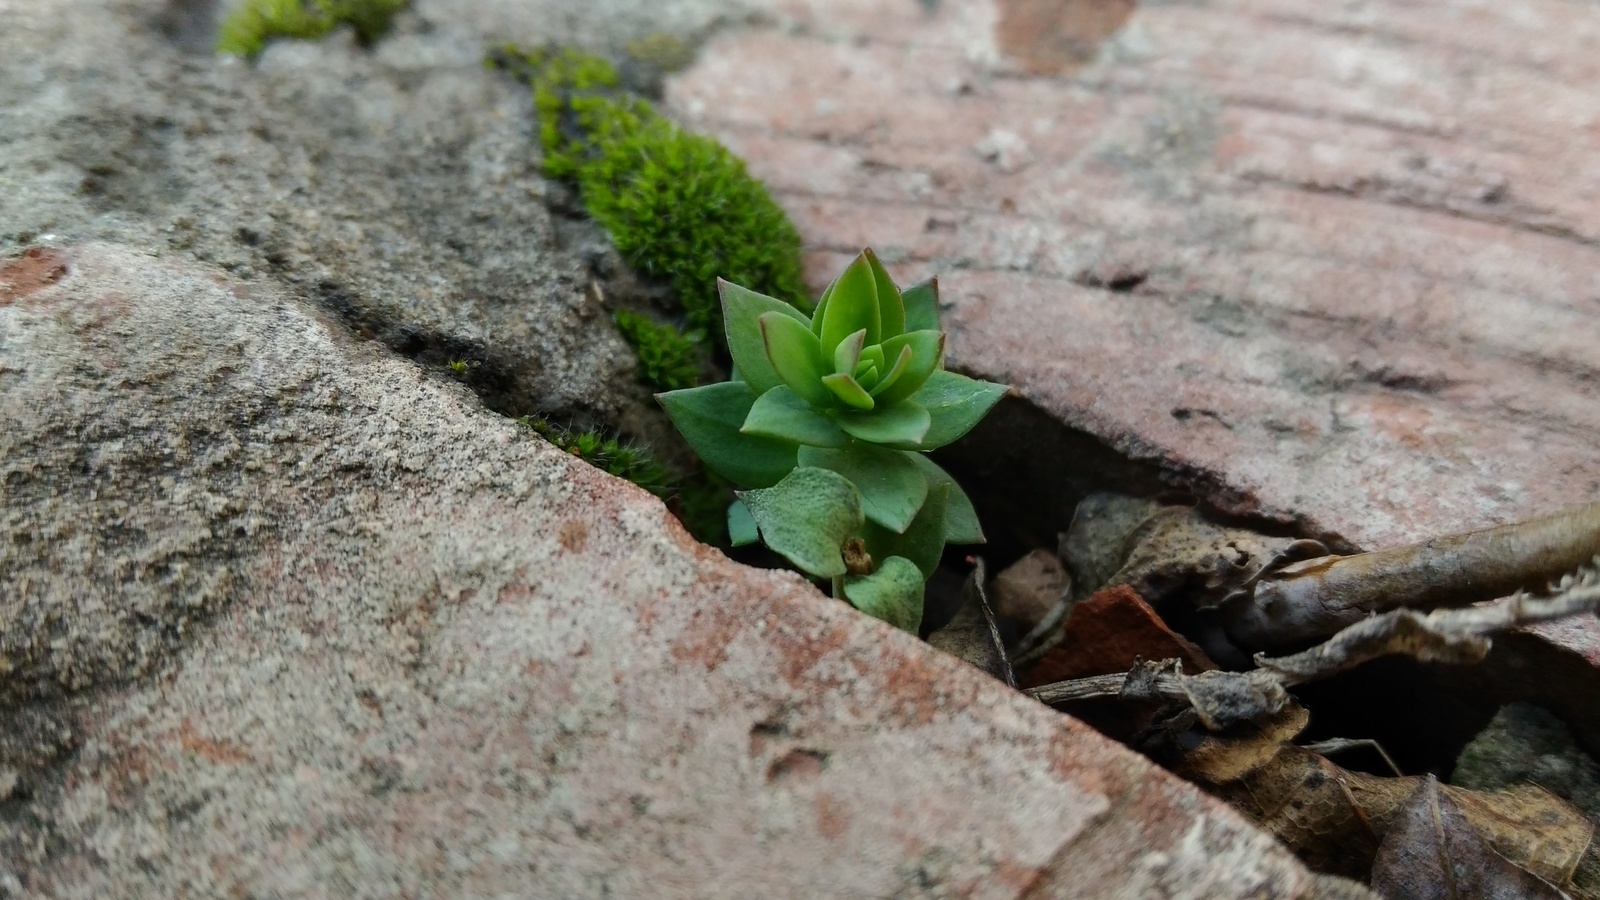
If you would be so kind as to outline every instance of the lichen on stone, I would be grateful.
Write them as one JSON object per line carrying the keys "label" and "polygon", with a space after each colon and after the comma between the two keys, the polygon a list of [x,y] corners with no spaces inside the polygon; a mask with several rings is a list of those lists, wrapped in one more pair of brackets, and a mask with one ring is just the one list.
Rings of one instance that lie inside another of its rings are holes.
{"label": "lichen on stone", "polygon": [[221,25],[217,42],[217,51],[249,57],[257,56],[269,41],[281,38],[315,40],[344,25],[351,25],[361,43],[370,44],[386,31],[393,16],[408,4],[410,0],[246,0],[228,15]]}

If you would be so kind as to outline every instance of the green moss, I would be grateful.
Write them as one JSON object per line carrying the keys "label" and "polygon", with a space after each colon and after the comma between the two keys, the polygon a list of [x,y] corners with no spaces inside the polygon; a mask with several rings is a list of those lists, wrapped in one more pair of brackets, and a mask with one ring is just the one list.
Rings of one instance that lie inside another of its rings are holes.
{"label": "green moss", "polygon": [[243,4],[234,9],[222,23],[217,43],[217,51],[252,57],[260,53],[268,41],[279,38],[302,39],[319,39],[342,25],[352,25],[362,43],[372,43],[386,31],[393,16],[408,4],[409,0],[246,0]]}
{"label": "green moss", "polygon": [[624,444],[615,439],[593,431],[579,431],[538,418],[524,417],[517,421],[557,447],[614,476],[624,478],[660,496],[668,496],[672,487],[664,466],[648,451],[642,448]]}
{"label": "green moss", "polygon": [[804,307],[806,301],[801,271],[799,234],[761,183],[747,173],[743,163],[714,140],[682,131],[643,100],[621,89],[616,69],[600,58],[567,50],[527,54],[510,49],[500,56],[533,86],[546,174],[574,181],[590,214],[608,231],[625,261],[637,271],[662,280],[676,292],[689,328],[720,335],[721,325],[715,285],[718,276]]}
{"label": "green moss", "polygon": [[685,333],[670,325],[658,323],[641,314],[621,309],[615,315],[616,324],[624,337],[633,346],[640,361],[640,374],[645,381],[658,390],[667,391],[696,386],[701,369],[703,332]]}
{"label": "green moss", "polygon": [[[693,385],[706,349],[696,334],[721,335],[722,325],[715,281],[720,277],[809,309],[802,278],[799,234],[760,182],[748,174],[742,162],[714,140],[684,132],[625,87],[617,69],[602,58],[570,50],[524,51],[509,46],[491,54],[485,63],[505,70],[532,86],[545,174],[575,184],[590,215],[606,229],[629,267],[668,284],[680,302],[688,335],[627,311],[617,313],[617,326],[638,351],[643,376],[662,390]],[[662,497],[694,536],[704,542],[727,547],[726,510],[732,496],[732,485],[704,471],[681,479],[647,483],[591,459],[595,464],[642,484]],[[631,56],[656,72],[676,68],[693,58],[685,44],[655,39],[629,48]],[[557,433],[551,441],[583,457],[582,436]]]}

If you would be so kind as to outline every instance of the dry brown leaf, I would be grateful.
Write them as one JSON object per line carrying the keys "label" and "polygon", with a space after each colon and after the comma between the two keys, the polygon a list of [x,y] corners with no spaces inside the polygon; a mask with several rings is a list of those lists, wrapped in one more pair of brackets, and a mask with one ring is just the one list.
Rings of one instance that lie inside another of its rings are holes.
{"label": "dry brown leaf", "polygon": [[[1269,762],[1249,768],[1253,758],[1230,760],[1248,772],[1233,782],[1213,781],[1214,791],[1279,838],[1314,869],[1364,879],[1379,847],[1378,836],[1390,834],[1406,813],[1406,806],[1424,779],[1417,777],[1384,777],[1346,770],[1303,748],[1286,744]],[[1592,842],[1595,826],[1576,808],[1539,788],[1523,785],[1502,791],[1478,792],[1441,784],[1438,790],[1448,797],[1455,810],[1498,855],[1543,880],[1566,888]],[[1230,759],[1213,749],[1210,754],[1192,765],[1186,760],[1178,766],[1185,774],[1228,776]],[[1204,738],[1196,747],[1209,748]]]}
{"label": "dry brown leaf", "polygon": [[1376,854],[1371,879],[1372,888],[1391,900],[1556,900],[1569,896],[1546,880],[1507,859],[1492,848],[1454,797],[1460,794],[1445,790],[1431,775],[1421,779],[1394,818]]}
{"label": "dry brown leaf", "polygon": [[1064,567],[1053,551],[1038,549],[1027,554],[996,575],[990,588],[995,616],[1018,623],[1025,630],[1032,629],[1052,613],[1070,587],[1070,580]]}
{"label": "dry brown leaf", "polygon": [[1278,714],[1265,720],[1242,723],[1222,734],[1203,734],[1195,744],[1183,754],[1176,768],[1179,775],[1210,784],[1224,784],[1237,781],[1273,762],[1281,749],[1298,735],[1309,721],[1309,712],[1291,699]]}
{"label": "dry brown leaf", "polygon": [[984,590],[986,571],[984,561],[979,557],[963,588],[962,605],[948,624],[929,635],[928,642],[934,647],[961,658],[1015,688],[1016,681]]}

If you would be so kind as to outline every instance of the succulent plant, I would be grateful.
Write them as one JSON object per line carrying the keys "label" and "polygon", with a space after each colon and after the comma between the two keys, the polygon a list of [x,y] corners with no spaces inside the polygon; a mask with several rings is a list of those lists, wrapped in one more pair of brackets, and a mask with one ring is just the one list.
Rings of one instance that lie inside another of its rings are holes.
{"label": "succulent plant", "polygon": [[924,455],[965,435],[1007,391],[1006,386],[961,376],[943,369],[944,334],[939,329],[937,283],[932,280],[900,290],[870,249],[862,252],[822,295],[810,317],[783,301],[719,280],[727,343],[735,367],[732,381],[656,395],[676,425],[709,468],[743,488],[729,510],[729,534],[736,546],[761,541],[811,576],[831,580],[834,594],[875,616],[914,632],[921,621],[924,585],[948,543],[978,543],[984,540],[971,501],[948,474]]}

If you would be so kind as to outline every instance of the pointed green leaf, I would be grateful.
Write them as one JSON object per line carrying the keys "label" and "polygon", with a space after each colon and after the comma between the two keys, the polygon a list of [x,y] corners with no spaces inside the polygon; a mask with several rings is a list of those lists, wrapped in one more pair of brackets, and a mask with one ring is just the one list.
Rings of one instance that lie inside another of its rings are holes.
{"label": "pointed green leaf", "polygon": [[955,480],[943,469],[922,453],[913,453],[913,458],[929,482],[930,498],[933,492],[941,487],[948,487],[948,499],[944,514],[944,526],[943,541],[954,544],[978,544],[986,541],[970,498]]}
{"label": "pointed green leaf", "polygon": [[810,328],[808,317],[787,303],[718,278],[718,289],[722,300],[726,338],[738,377],[748,383],[754,395],[759,396],[781,382],[768,360],[764,341],[758,322],[760,316],[770,312],[778,312],[795,319]]}
{"label": "pointed green leaf", "polygon": [[862,441],[894,447],[898,449],[919,449],[931,421],[926,409],[911,401],[903,401],[892,406],[880,405],[871,411],[863,412],[846,411],[837,415],[836,421],[845,432]]}
{"label": "pointed green leaf", "polygon": [[742,501],[736,499],[730,505],[727,512],[727,527],[731,546],[736,547],[757,543],[759,539],[758,528],[754,519]]}
{"label": "pointed green leaf", "polygon": [[827,307],[820,317],[813,319],[813,329],[819,338],[824,351],[831,354],[834,348],[855,331],[865,329],[866,333],[865,344],[870,346],[880,343],[878,302],[875,282],[870,265],[863,255],[857,257],[839,278],[831,290]]}
{"label": "pointed green leaf", "polygon": [[675,425],[708,468],[736,484],[763,487],[774,484],[796,466],[797,445],[793,442],[741,433],[741,428],[756,401],[747,384],[740,382],[725,382],[705,386],[655,395]]}
{"label": "pointed green leaf", "polygon": [[839,401],[852,408],[865,411],[873,409],[875,404],[872,397],[851,374],[835,373],[824,377],[820,380]]}
{"label": "pointed green leaf", "polygon": [[781,380],[803,399],[815,406],[826,408],[835,404],[831,392],[821,383],[821,379],[830,372],[824,363],[821,349],[815,336],[798,321],[775,312],[762,314],[758,321],[765,343],[768,361]]}
{"label": "pointed green leaf", "polygon": [[930,279],[903,289],[901,296],[905,311],[905,331],[932,330],[941,331],[938,306],[939,300],[937,278]]}
{"label": "pointed green leaf", "polygon": [[779,385],[758,398],[751,407],[740,429],[745,434],[779,439],[787,442],[824,447],[842,447],[850,443],[850,437],[831,419],[818,412],[785,385]]}
{"label": "pointed green leaf", "polygon": [[875,398],[880,395],[896,382],[905,372],[912,357],[912,350],[910,346],[903,346],[892,369],[869,390]]}
{"label": "pointed green leaf", "polygon": [[902,557],[890,557],[883,561],[872,575],[847,577],[844,582],[844,594],[851,604],[864,613],[913,634],[917,633],[923,614],[925,582],[918,567]]}
{"label": "pointed green leaf", "polygon": [[773,487],[737,493],[756,523],[761,537],[768,547],[784,556],[804,572],[819,578],[836,578],[847,571],[841,553],[842,544],[864,523],[859,493],[849,480],[838,473],[815,467],[799,467]]}
{"label": "pointed green leaf", "polygon": [[871,345],[864,348],[857,369],[861,370],[868,365],[875,366],[880,372],[887,370],[886,358],[880,345]]}
{"label": "pointed green leaf", "polygon": [[863,252],[872,270],[876,286],[880,321],[879,336],[885,338],[905,332],[905,312],[900,290],[894,283],[872,250],[868,248]]}
{"label": "pointed green leaf", "polygon": [[938,370],[931,375],[923,386],[913,397],[914,401],[926,407],[932,416],[932,425],[923,440],[922,449],[932,450],[950,443],[966,434],[1010,389],[1005,385],[965,377],[947,370]]}
{"label": "pointed green leaf", "polygon": [[863,512],[866,518],[898,533],[905,531],[921,508],[928,493],[929,483],[919,466],[905,453],[868,444],[855,443],[843,449],[801,447],[798,456],[799,465],[830,469],[847,477],[860,492]]}
{"label": "pointed green leaf", "polygon": [[833,353],[834,373],[850,374],[855,372],[861,359],[866,333],[863,329],[852,334],[839,344]]}
{"label": "pointed green leaf", "polygon": [[869,391],[875,386],[878,380],[878,370],[876,366],[868,364],[854,376],[856,381],[863,388]]}
{"label": "pointed green leaf", "polygon": [[946,544],[945,535],[949,510],[948,502],[951,492],[948,485],[940,485],[931,488],[917,516],[903,533],[897,533],[868,520],[861,533],[872,559],[879,560],[894,556],[904,557],[918,566],[925,578],[930,577],[939,564]]}
{"label": "pointed green leaf", "polygon": [[810,329],[820,337],[821,329],[825,311],[838,284],[840,278],[836,278],[824,291],[813,309],[810,319]]}
{"label": "pointed green leaf", "polygon": [[911,397],[925,382],[931,373],[941,368],[945,335],[932,331],[918,331],[888,339],[881,345],[884,353],[891,358],[898,358],[903,347],[909,347],[913,353],[906,368],[891,386],[885,389],[878,395],[881,403],[892,404]]}

